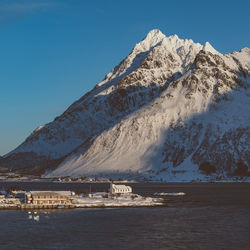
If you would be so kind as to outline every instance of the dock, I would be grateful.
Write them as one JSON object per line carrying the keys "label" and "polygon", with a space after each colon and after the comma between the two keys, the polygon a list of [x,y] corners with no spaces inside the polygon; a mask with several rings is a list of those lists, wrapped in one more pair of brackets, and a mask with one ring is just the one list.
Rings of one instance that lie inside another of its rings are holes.
{"label": "dock", "polygon": [[25,209],[23,210],[28,209],[61,209],[65,208],[67,209],[71,209],[75,208],[75,205],[73,204],[66,204],[62,206],[63,205],[51,205],[45,204],[47,205],[43,204],[22,204],[18,205],[19,210],[20,209]]}

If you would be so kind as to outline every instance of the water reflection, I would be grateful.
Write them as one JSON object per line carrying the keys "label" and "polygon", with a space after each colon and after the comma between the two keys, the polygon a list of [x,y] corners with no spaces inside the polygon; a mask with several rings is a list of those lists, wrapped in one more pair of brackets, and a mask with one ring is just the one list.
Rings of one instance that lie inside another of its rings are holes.
{"label": "water reflection", "polygon": [[35,210],[34,212],[28,211],[28,219],[31,220],[38,222],[39,222],[40,218],[40,217]]}

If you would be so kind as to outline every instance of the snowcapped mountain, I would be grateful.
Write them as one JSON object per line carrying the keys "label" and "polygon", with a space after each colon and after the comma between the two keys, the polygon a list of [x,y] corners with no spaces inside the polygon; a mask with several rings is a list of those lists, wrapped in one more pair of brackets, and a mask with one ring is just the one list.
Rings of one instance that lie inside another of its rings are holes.
{"label": "snowcapped mountain", "polygon": [[246,48],[238,52],[223,55],[217,51],[207,41],[204,45],[185,39],[181,39],[176,35],[167,37],[158,30],[151,30],[141,43],[136,44],[131,53],[89,92],[73,104],[60,116],[56,117],[54,121],[38,128],[18,147],[4,157],[0,164],[13,169],[21,169],[29,172],[38,171],[45,171],[45,176],[84,176],[88,175],[125,176],[143,176],[154,179],[171,180],[194,180],[198,178],[202,179],[208,172],[212,176],[223,177],[233,175],[242,165],[249,168],[250,156],[250,49]]}

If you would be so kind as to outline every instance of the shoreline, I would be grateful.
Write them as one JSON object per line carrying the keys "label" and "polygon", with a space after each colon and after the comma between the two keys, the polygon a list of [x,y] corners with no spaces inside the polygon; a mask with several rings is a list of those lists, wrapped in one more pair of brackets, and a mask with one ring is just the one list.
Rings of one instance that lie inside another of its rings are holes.
{"label": "shoreline", "polygon": [[127,205],[129,206],[124,205],[114,206],[115,205],[105,206],[84,206],[66,207],[61,208],[53,207],[38,207],[30,208],[12,207],[0,207],[0,211],[3,210],[15,210],[26,211],[51,210],[65,210],[84,209],[89,209],[94,208],[92,209],[101,208],[108,208],[106,209],[113,208],[147,208],[162,207],[166,207],[166,204],[164,203],[160,204],[148,205]]}
{"label": "shoreline", "polygon": [[150,204],[123,204],[112,205],[110,204],[105,205],[105,203],[99,204],[100,205],[92,204],[74,204],[62,206],[58,205],[38,205],[24,204],[12,206],[0,206],[0,211],[3,210],[19,210],[24,211],[43,210],[56,210],[73,209],[92,208],[135,208],[158,207],[162,207],[166,206],[167,201],[161,201],[163,202],[158,202]]}
{"label": "shoreline", "polygon": [[[207,183],[250,183],[250,178],[246,178],[244,179],[240,179],[234,180],[230,179],[218,180],[189,180],[191,181],[186,180],[180,181],[156,181],[158,180],[152,181],[113,181],[113,183],[132,184],[138,184],[142,183],[147,184],[155,184],[153,183],[162,184],[183,184],[181,183],[186,184]],[[45,183],[68,184],[72,183],[77,184],[108,184],[111,182],[107,181],[57,181],[49,179],[38,179],[40,178],[34,179],[1,179],[0,177],[0,183],[9,182],[9,183],[13,182],[20,183],[31,182],[40,183],[38,182]]]}

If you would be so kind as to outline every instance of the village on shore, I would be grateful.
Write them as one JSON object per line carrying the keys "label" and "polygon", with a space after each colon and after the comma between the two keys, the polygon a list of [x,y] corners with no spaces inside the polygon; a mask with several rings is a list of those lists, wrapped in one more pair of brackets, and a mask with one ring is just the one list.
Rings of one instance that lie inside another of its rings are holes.
{"label": "village on shore", "polygon": [[[51,182],[66,183],[70,182],[87,183],[99,183],[116,182],[123,183],[121,182],[128,183],[132,183],[137,182],[139,181],[135,179],[137,178],[121,178],[113,179],[105,177],[96,176],[90,177],[86,176],[78,177],[72,177],[68,176],[60,177],[50,177],[52,178],[46,177],[42,177],[39,175],[23,175],[13,172],[8,172],[6,173],[0,172],[0,181],[17,182]],[[140,179],[141,182],[144,179]]]}
{"label": "village on shore", "polygon": [[78,208],[82,208],[115,207],[128,207],[157,206],[164,205],[164,199],[160,198],[144,197],[140,195],[132,193],[132,187],[125,185],[117,185],[111,182],[108,192],[91,192],[87,194],[77,194],[72,191],[30,191],[16,190],[0,191],[0,209],[47,209]]}
{"label": "village on shore", "polygon": [[86,176],[72,177],[68,176],[56,177],[46,177],[39,175],[24,175],[14,172],[0,172],[0,182],[44,182],[67,183],[105,183],[109,182],[120,183],[138,183],[136,182],[144,183],[148,183],[152,182],[156,183],[177,182],[186,182],[184,183],[191,182],[205,182],[209,183],[228,182],[250,182],[250,176],[233,176],[229,177],[227,176],[205,175],[201,175],[190,179],[190,176],[182,176],[184,177],[174,175],[168,179],[164,179],[159,177],[153,177],[153,175],[129,175],[119,176],[113,177],[115,176],[110,177],[101,175],[102,176]]}

